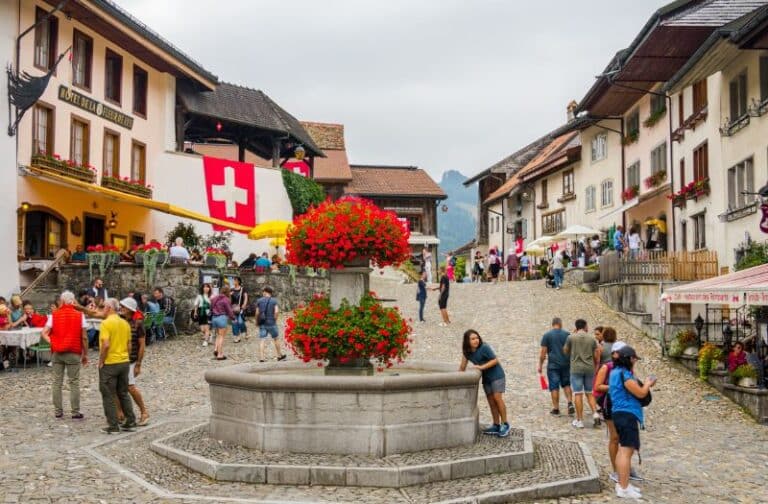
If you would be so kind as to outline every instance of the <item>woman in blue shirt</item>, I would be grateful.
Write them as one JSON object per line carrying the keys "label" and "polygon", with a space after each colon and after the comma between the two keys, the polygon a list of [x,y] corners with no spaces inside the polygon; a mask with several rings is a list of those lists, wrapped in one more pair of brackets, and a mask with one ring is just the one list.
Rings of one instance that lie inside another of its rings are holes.
{"label": "woman in blue shirt", "polygon": [[614,368],[609,377],[609,393],[611,400],[611,414],[615,428],[619,437],[619,448],[616,458],[616,468],[619,480],[615,488],[618,497],[638,499],[642,498],[639,489],[629,484],[630,463],[635,450],[640,449],[639,424],[643,424],[643,410],[640,400],[648,396],[657,379],[651,375],[643,385],[633,374],[633,366],[639,359],[634,349],[629,346],[624,346],[617,353],[619,358],[614,361]]}
{"label": "woman in blue shirt", "polygon": [[471,329],[465,332],[463,338],[463,354],[460,366],[460,371],[465,371],[469,361],[473,363],[475,368],[481,371],[483,388],[486,395],[493,419],[493,425],[483,431],[483,434],[505,437],[510,434],[510,427],[507,421],[506,407],[503,398],[505,390],[505,374],[503,369],[491,347],[483,342],[478,332]]}
{"label": "woman in blue shirt", "polygon": [[424,315],[424,307],[426,302],[427,296],[427,290],[426,286],[427,278],[427,274],[424,270],[421,274],[420,278],[418,282],[418,288],[417,292],[416,299],[419,303],[419,322],[425,322]]}

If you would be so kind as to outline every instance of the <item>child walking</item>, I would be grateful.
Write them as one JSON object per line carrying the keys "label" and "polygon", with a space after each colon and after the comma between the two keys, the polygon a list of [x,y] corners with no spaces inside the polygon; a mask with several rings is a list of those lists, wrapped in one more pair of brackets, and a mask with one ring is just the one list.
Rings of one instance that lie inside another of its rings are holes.
{"label": "child walking", "polygon": [[485,344],[477,331],[470,329],[464,333],[462,348],[463,354],[460,366],[460,371],[466,371],[468,362],[472,362],[477,370],[482,371],[482,382],[493,420],[493,425],[483,430],[483,434],[504,437],[508,436],[510,432],[510,427],[507,421],[507,414],[503,396],[505,389],[505,373],[498,359],[490,346]]}

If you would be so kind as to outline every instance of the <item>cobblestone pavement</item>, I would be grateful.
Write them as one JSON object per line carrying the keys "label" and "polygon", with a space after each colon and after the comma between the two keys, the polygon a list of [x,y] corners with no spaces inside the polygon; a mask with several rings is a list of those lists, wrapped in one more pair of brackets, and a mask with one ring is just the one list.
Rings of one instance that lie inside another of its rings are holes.
{"label": "cobblestone pavement", "polygon": [[[437,298],[433,294],[428,301],[428,323],[415,325],[414,358],[459,361],[461,333],[468,327],[476,328],[502,359],[507,375],[507,400],[512,426],[531,430],[534,435],[586,442],[601,471],[604,491],[600,494],[549,502],[606,502],[614,500],[608,477],[605,430],[599,429],[572,430],[569,417],[550,418],[548,393],[540,391],[535,371],[539,339],[554,315],[570,322],[584,316],[591,325],[610,325],[644,357],[639,370],[640,377],[654,372],[659,378],[651,407],[647,410],[647,430],[641,433],[643,464],[636,467],[648,480],[641,485],[647,502],[755,503],[768,501],[768,427],[758,425],[734,404],[681,368],[661,359],[658,347],[611,312],[593,295],[570,289],[558,291],[544,289],[542,282],[523,282],[512,284],[455,285],[448,305],[455,322],[448,328],[438,328]],[[83,448],[111,438],[98,432],[104,423],[95,367],[90,366],[81,372],[81,392],[85,421],[55,420],[50,403],[50,369],[45,367],[0,374],[0,502],[171,502],[155,493]],[[194,336],[181,337],[149,347],[139,382],[154,422],[170,420],[192,424],[204,421],[208,411],[208,391],[203,377],[204,369],[255,360],[256,338],[236,344],[227,341],[228,361],[214,362],[210,347],[202,348]],[[196,502],[197,480],[178,480],[174,473],[147,455],[145,470],[156,474],[152,482],[190,496],[173,502]],[[397,298],[407,315],[415,316],[415,286],[384,282],[375,277],[372,287],[385,298]],[[389,502],[390,492],[365,489],[365,502]],[[408,495],[430,500],[429,487],[401,494],[405,503]],[[481,422],[489,421],[487,406],[481,404]],[[324,501],[333,501],[327,487],[322,489]],[[114,443],[108,450],[119,457],[119,443]],[[303,487],[305,497],[315,490]],[[126,436],[126,444],[137,442]],[[290,499],[291,491],[280,494]],[[262,494],[270,499],[268,488]]]}

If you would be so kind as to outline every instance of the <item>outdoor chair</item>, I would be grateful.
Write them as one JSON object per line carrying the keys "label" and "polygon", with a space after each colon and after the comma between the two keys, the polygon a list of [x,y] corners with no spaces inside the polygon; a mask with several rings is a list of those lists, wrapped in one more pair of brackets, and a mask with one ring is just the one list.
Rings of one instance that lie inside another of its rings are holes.
{"label": "outdoor chair", "polygon": [[161,319],[162,321],[161,325],[163,329],[164,337],[165,340],[165,327],[167,326],[173,329],[174,338],[178,335],[178,332],[175,324],[176,308],[175,305],[170,313],[166,316]]}
{"label": "outdoor chair", "polygon": [[160,339],[165,340],[166,336],[163,325],[165,314],[164,312],[158,312],[151,314],[152,320],[152,328],[155,341],[160,340]]}
{"label": "outdoor chair", "polygon": [[146,344],[149,345],[155,341],[155,335],[153,329],[154,320],[153,316],[154,314],[150,312],[144,312],[143,315],[144,315],[143,324],[145,332],[145,336]]}
{"label": "outdoor chair", "polygon": [[[36,366],[40,368],[41,360],[41,352],[50,352],[51,348],[49,343],[41,339],[38,343],[30,346],[27,349],[35,352],[36,362]],[[26,368],[26,356],[24,356],[24,368]]]}

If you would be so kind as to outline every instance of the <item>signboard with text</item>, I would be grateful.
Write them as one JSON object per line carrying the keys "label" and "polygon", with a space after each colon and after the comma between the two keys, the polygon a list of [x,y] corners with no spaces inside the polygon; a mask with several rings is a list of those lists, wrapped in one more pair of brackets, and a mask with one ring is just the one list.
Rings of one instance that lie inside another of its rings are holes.
{"label": "signboard with text", "polygon": [[134,118],[127,115],[102,103],[92,99],[61,84],[58,95],[59,99],[104,119],[112,122],[127,129],[132,129]]}

